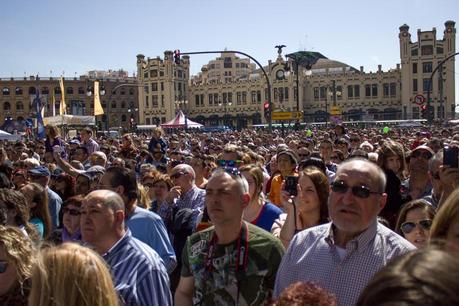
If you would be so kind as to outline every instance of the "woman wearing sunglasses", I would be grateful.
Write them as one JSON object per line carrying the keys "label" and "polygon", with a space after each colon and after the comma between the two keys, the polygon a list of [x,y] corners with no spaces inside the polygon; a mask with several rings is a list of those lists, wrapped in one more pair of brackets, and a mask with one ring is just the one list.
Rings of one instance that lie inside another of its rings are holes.
{"label": "woman wearing sunglasses", "polygon": [[49,240],[56,244],[60,244],[64,242],[77,242],[81,241],[80,222],[80,210],[83,200],[83,195],[78,195],[69,198],[64,202],[62,207],[63,221],[63,228],[55,230],[52,234]]}
{"label": "woman wearing sunglasses", "polygon": [[426,200],[415,200],[405,204],[401,209],[399,213],[395,229],[394,230],[418,248],[423,248],[427,243],[429,238],[430,230],[435,214],[435,210]]}
{"label": "woman wearing sunglasses", "polygon": [[34,249],[30,240],[17,228],[6,226],[0,226],[0,305],[6,305],[10,306],[21,305],[27,305],[27,300],[29,291],[31,272],[33,265],[33,259]]}

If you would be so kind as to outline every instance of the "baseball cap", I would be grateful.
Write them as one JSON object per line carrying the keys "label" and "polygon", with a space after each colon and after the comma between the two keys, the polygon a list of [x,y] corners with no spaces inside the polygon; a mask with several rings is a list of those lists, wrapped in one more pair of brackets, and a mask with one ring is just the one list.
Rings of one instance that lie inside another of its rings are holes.
{"label": "baseball cap", "polygon": [[28,171],[28,173],[37,176],[45,176],[50,177],[51,175],[51,174],[48,168],[44,166],[36,166]]}

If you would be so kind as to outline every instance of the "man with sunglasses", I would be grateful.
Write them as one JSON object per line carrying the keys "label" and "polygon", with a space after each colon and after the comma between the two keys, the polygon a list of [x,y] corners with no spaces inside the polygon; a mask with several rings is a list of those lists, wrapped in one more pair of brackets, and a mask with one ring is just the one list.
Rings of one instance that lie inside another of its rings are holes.
{"label": "man with sunglasses", "polygon": [[386,181],[384,173],[375,163],[359,158],[354,158],[343,162],[339,167],[331,187],[328,205],[331,222],[305,230],[297,234],[291,242],[289,249],[282,262],[276,279],[275,296],[279,295],[286,287],[297,281],[318,283],[336,295],[341,305],[355,305],[360,294],[368,282],[376,272],[392,259],[415,248],[411,243],[377,222],[377,217],[385,204],[388,195],[384,193]]}
{"label": "man with sunglasses", "polygon": [[407,201],[419,199],[424,197],[430,194],[432,189],[431,181],[429,177],[428,170],[429,160],[433,157],[434,153],[430,147],[422,145],[417,147],[411,152],[409,164],[409,171],[410,175],[409,178],[402,183],[402,197]]}
{"label": "man with sunglasses", "polygon": [[250,197],[248,184],[237,168],[226,168],[217,169],[212,175],[206,187],[206,207],[214,226],[194,234],[188,238],[182,256],[184,261],[182,266],[180,282],[175,294],[175,305],[264,305],[271,297],[276,273],[284,251],[279,240],[260,228],[244,221],[242,217],[244,209],[250,202]]}

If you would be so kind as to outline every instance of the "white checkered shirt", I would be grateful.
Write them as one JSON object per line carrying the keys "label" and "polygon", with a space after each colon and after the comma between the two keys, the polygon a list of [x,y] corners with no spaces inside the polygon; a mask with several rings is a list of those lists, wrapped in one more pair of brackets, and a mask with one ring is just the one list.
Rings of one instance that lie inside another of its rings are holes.
{"label": "white checkered shirt", "polygon": [[334,243],[332,223],[322,225],[307,229],[297,234],[293,239],[282,261],[277,274],[274,294],[277,298],[283,290],[291,284],[299,281],[306,282],[313,282],[335,294],[340,305],[355,305],[361,292],[375,273],[392,259],[416,248],[413,245],[397,234],[375,221],[366,231],[347,243],[346,248],[346,256],[341,260]]}

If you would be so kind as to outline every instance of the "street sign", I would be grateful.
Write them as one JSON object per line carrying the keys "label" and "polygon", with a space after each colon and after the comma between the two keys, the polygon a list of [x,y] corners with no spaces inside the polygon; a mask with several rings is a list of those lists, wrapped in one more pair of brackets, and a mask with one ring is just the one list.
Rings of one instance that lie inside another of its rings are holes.
{"label": "street sign", "polygon": [[341,115],[342,113],[342,111],[340,107],[338,106],[331,106],[330,110],[330,114],[333,116]]}
{"label": "street sign", "polygon": [[274,120],[293,120],[302,119],[302,112],[295,112],[297,111],[291,112],[279,111],[277,112],[273,112],[272,115],[271,119]]}
{"label": "street sign", "polygon": [[413,102],[414,103],[418,105],[422,105],[426,100],[426,98],[421,94],[419,94],[415,96]]}

